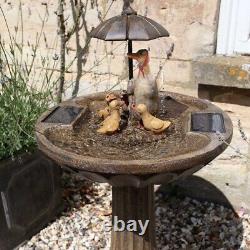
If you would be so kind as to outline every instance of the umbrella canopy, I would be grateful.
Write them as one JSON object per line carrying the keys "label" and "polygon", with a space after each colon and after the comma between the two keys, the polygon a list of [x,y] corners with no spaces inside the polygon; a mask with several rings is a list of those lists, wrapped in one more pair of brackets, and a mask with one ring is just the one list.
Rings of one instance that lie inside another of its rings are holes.
{"label": "umbrella canopy", "polygon": [[102,23],[91,32],[91,37],[92,37],[107,41],[122,41],[127,40],[142,41],[146,41],[151,40],[162,37],[168,37],[169,33],[163,26],[151,19],[144,16],[138,15],[136,11],[133,10],[130,6],[130,1],[124,1],[124,5],[122,14],[114,17],[107,20]]}
{"label": "umbrella canopy", "polygon": [[107,41],[121,41],[125,40],[144,41],[152,40],[161,37],[168,37],[169,35],[168,31],[161,25],[149,18],[140,15],[132,14],[130,15],[125,14],[113,17],[102,23],[90,33],[92,37]]}
{"label": "umbrella canopy", "polygon": [[[109,19],[103,22],[90,33],[91,37],[107,41],[123,41],[128,40],[128,53],[132,53],[132,41],[146,41],[151,40],[162,37],[168,37],[169,33],[163,26],[151,19],[144,16],[138,15],[136,11],[131,8],[130,3],[131,0],[124,0],[124,4],[122,14]],[[132,59],[128,58],[129,68],[129,79],[133,79],[133,64]]]}

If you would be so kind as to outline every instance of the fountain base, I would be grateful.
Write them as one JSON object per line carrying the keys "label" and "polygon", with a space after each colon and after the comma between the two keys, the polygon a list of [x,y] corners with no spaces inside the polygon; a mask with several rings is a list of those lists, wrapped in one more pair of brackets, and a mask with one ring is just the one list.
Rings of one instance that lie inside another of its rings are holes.
{"label": "fountain base", "polygon": [[[125,187],[112,187],[112,223],[113,227],[111,245],[111,250],[151,250],[156,249],[155,242],[155,223],[154,200],[154,189],[152,184],[143,188]],[[133,220],[137,222],[137,231],[130,231],[125,228],[125,230],[120,232],[114,230],[114,220],[115,216],[119,220],[124,221],[128,226],[129,221]],[[141,229],[139,225],[138,226],[138,221],[141,221],[142,225],[146,224],[148,219],[149,222],[147,228],[144,234],[142,235]]]}
{"label": "fountain base", "polygon": [[[96,131],[98,126],[95,113],[107,105],[103,101],[107,93],[98,93],[73,99],[63,103],[43,114],[36,124],[36,134],[39,148],[49,157],[62,166],[71,168],[78,174],[89,180],[104,183],[109,183],[113,189],[113,227],[116,220],[123,220],[127,227],[120,231],[113,228],[111,250],[148,250],[155,249],[154,197],[153,184],[166,184],[194,173],[206,165],[225,150],[232,137],[233,128],[231,120],[226,113],[207,101],[192,97],[169,92],[160,92],[160,108],[158,118],[171,121],[172,125],[159,137],[147,131],[128,126],[123,130],[111,136],[105,135],[99,135]],[[143,235],[132,227],[128,227],[132,220],[136,221],[140,220],[142,225],[149,220],[148,228]]]}

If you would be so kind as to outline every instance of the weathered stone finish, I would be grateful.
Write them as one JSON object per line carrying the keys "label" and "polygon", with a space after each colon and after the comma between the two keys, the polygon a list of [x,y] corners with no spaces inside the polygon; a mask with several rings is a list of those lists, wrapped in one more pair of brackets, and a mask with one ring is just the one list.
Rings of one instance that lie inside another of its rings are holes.
{"label": "weathered stone finish", "polygon": [[124,187],[112,187],[112,217],[117,216],[119,220],[122,220],[126,222],[130,220],[141,220],[144,226],[146,220],[150,220],[145,234],[140,236],[138,231],[136,232],[131,232],[126,230],[122,232],[115,232],[113,229],[112,233],[111,250],[152,250],[156,249],[155,242],[155,222],[154,195],[154,191],[153,184],[144,188]]}

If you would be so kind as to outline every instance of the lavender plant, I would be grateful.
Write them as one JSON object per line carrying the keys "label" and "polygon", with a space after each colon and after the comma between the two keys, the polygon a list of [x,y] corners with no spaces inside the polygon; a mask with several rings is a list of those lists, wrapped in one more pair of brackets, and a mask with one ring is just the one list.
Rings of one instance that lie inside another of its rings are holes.
{"label": "lavender plant", "polygon": [[[36,145],[34,134],[34,126],[37,119],[43,111],[45,111],[53,101],[53,92],[56,81],[52,80],[57,62],[52,60],[46,56],[41,55],[42,66],[39,70],[35,65],[35,61],[39,58],[37,52],[43,32],[44,20],[42,22],[42,27],[36,38],[36,44],[31,47],[31,55],[24,54],[24,44],[22,32],[23,32],[22,10],[20,4],[20,21],[15,28],[15,32],[11,32],[1,6],[0,11],[5,21],[9,36],[10,43],[6,44],[3,38],[0,36],[0,160],[14,156],[20,153],[30,151],[34,149]],[[19,31],[22,38],[20,42],[17,39]],[[39,88],[35,79],[36,79],[39,78]]]}

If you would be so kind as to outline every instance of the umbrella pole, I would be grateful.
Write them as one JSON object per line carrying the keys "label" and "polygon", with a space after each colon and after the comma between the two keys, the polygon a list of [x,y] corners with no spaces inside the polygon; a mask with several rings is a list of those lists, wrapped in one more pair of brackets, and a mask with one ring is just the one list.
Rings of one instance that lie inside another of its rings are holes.
{"label": "umbrella pole", "polygon": [[[128,57],[129,74],[129,79],[128,83],[127,88],[129,99],[129,114],[130,112],[129,118],[129,122],[131,123],[133,119],[133,112],[131,108],[131,106],[133,103],[134,97],[133,99],[134,90],[133,81],[131,81],[133,78],[133,59],[129,58]],[[132,44],[132,40],[128,40],[128,53],[132,53],[133,51]]]}
{"label": "umbrella pole", "polygon": [[[129,58],[128,60],[129,68],[129,79],[130,81],[133,77],[133,60]],[[128,53],[132,53],[133,51],[132,44],[132,40],[128,40]]]}

